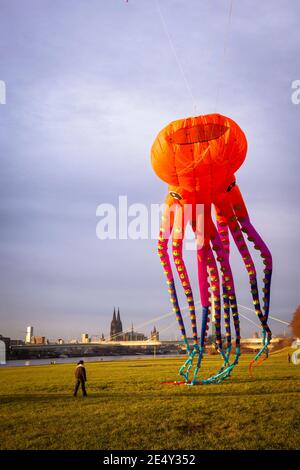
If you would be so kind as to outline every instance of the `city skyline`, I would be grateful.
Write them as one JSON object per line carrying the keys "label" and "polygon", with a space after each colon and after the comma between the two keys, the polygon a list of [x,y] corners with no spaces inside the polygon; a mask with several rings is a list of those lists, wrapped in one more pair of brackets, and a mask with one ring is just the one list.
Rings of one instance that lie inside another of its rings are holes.
{"label": "city skyline", "polygon": [[[135,330],[133,323],[123,330],[121,319],[120,321],[120,308],[117,314],[116,309],[114,306],[112,320],[106,334],[104,334],[105,328],[101,329],[101,333],[93,331],[94,332],[89,333],[81,331],[74,338],[60,336],[56,338],[50,338],[45,336],[43,331],[43,336],[41,336],[41,331],[38,330],[39,335],[33,335],[37,328],[31,325],[26,327],[25,343],[30,343],[32,337],[43,338],[48,342],[48,341],[56,343],[61,341],[68,342],[85,342],[87,341],[82,341],[82,337],[89,340],[87,342],[93,342],[92,339],[98,338],[97,342],[104,340],[109,341],[112,337],[117,340],[119,333],[125,333],[130,335],[131,332],[138,333],[139,328],[147,327],[145,329],[150,331],[149,336],[143,334],[144,338],[151,337],[153,333],[158,333],[162,340],[180,340],[180,333],[174,329],[175,333],[160,335],[159,330],[156,325],[150,326],[151,320],[146,323],[146,325],[140,325]],[[285,325],[280,333],[274,336],[289,337],[289,326]],[[257,328],[252,330],[250,337],[261,337],[262,332],[257,323]],[[120,329],[116,332],[112,330],[112,325],[116,319],[116,312],[120,323]],[[210,334],[213,335],[213,321],[210,327]],[[22,340],[22,338],[10,338],[14,340]],[[172,318],[169,324],[173,323]],[[170,330],[169,326],[165,329]],[[274,318],[277,322],[279,320]],[[172,313],[168,316],[171,317]],[[157,318],[153,319],[157,321]]]}
{"label": "city skyline", "polygon": [[[16,338],[24,336],[26,325],[39,325],[38,333],[48,332],[49,337],[75,337],[83,324],[86,331],[95,331],[95,325],[109,324],[112,304],[117,303],[135,325],[168,313],[170,306],[163,273],[157,257],[155,240],[99,240],[96,235],[97,218],[96,209],[102,202],[118,206],[119,195],[126,195],[130,204],[161,204],[168,188],[154,176],[150,161],[150,147],[159,130],[171,121],[186,116],[217,111],[233,118],[246,133],[249,146],[246,162],[236,175],[253,222],[271,249],[274,260],[274,277],[272,283],[271,315],[289,322],[298,303],[299,265],[298,237],[300,222],[298,213],[299,181],[298,137],[300,129],[300,106],[292,102],[292,83],[299,78],[299,29],[300,3],[292,0],[290,9],[283,3],[266,0],[253,6],[251,1],[234,2],[231,21],[228,29],[228,3],[217,0],[206,2],[171,0],[160,2],[168,33],[193,96],[189,94],[155,3],[143,0],[129,2],[81,1],[55,3],[48,0],[42,2],[9,0],[1,2],[0,35],[2,64],[0,80],[6,85],[6,102],[0,105],[0,195],[0,255],[2,262],[0,277],[0,317],[2,334]],[[238,302],[251,308],[247,274],[233,247],[232,259]],[[195,261],[195,252],[186,253],[196,300],[199,299]],[[254,326],[241,317],[241,335],[246,338],[253,330]],[[271,320],[270,325],[275,335],[283,331],[283,327]],[[157,325],[162,330],[167,327],[171,317]],[[172,334],[179,335],[175,319]],[[255,313],[247,315],[256,323]],[[198,322],[201,315],[197,304]]]}
{"label": "city skyline", "polygon": [[[128,334],[133,333],[139,333],[135,328],[132,321],[130,327],[123,328],[121,319],[120,314],[120,307],[114,307],[111,320],[107,330],[108,332],[104,335],[105,328],[102,328],[101,333],[92,332],[88,334],[84,329],[78,333],[76,338],[63,338],[62,335],[56,339],[47,337],[45,331],[41,332],[38,328],[38,335],[36,335],[36,327],[32,325],[26,327],[25,339],[25,343],[31,343],[33,338],[43,338],[47,341],[48,340],[56,342],[62,340],[78,340],[78,338],[82,338],[83,336],[90,341],[93,338],[101,338],[106,341],[112,338],[115,339],[118,337],[118,333],[123,333]],[[150,326],[149,322],[147,322],[146,329],[150,332],[149,337],[154,333],[159,333],[159,332],[155,325]],[[116,333],[112,330],[112,326],[116,319],[116,314],[120,325],[120,327]],[[21,340],[24,338],[11,338]],[[148,336],[143,334],[146,338]]]}

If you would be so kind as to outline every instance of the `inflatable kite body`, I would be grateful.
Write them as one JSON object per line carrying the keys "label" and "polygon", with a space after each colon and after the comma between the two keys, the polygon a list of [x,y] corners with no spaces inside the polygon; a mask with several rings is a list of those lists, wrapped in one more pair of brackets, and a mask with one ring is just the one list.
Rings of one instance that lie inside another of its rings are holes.
{"label": "inflatable kite body", "polygon": [[[217,383],[229,376],[240,355],[240,323],[233,276],[229,260],[229,231],[241,255],[249,276],[252,297],[256,313],[261,323],[263,332],[263,345],[251,365],[265,352],[267,358],[271,333],[268,324],[272,267],[272,256],[266,245],[251,223],[242,195],[236,183],[235,174],[245,160],[247,149],[247,140],[242,130],[232,119],[218,114],[212,114],[183,119],[172,122],[159,133],[152,146],[151,155],[152,166],[156,174],[169,185],[169,189],[159,235],[158,250],[167,280],[169,294],[188,354],[188,359],[180,369],[180,373],[188,384],[195,384],[202,359],[209,326],[212,306],[214,311],[215,333],[215,346],[223,359],[223,365],[216,375],[200,382],[202,383]],[[189,278],[182,255],[184,235],[187,224],[191,225],[196,237],[199,286],[202,308],[202,320],[200,339],[198,336],[194,298]],[[188,302],[193,338],[193,345],[188,340],[177,296],[171,264],[168,252],[168,243],[171,237],[173,260]],[[261,306],[255,266],[246,242],[244,234],[260,253],[264,264],[263,306]],[[230,363],[231,343],[231,313],[235,332],[235,359]],[[222,345],[221,328],[221,315],[223,310],[224,318],[226,345]],[[188,375],[196,359],[192,381]],[[212,206],[215,211],[215,223],[212,217]]]}

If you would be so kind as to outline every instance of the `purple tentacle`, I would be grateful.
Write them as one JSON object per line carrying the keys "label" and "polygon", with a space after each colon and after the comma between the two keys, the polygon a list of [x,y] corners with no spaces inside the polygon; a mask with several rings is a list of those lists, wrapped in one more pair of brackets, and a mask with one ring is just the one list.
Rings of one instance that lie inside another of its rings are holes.
{"label": "purple tentacle", "polygon": [[240,226],[238,220],[229,204],[224,203],[222,207],[223,212],[227,218],[229,228],[236,245],[242,258],[249,276],[249,279],[251,287],[251,293],[256,314],[260,321],[262,326],[268,335],[271,335],[271,332],[267,324],[266,318],[262,312],[260,304],[259,294],[257,280],[257,275],[253,259],[247,246]]}
{"label": "purple tentacle", "polygon": [[[220,268],[222,275],[222,280],[224,288],[224,308],[228,311],[224,313],[224,317],[226,314],[226,321],[230,305],[232,313],[236,336],[236,349],[239,355],[240,341],[240,327],[238,311],[233,277],[229,261],[228,255],[225,251],[218,232],[215,226],[212,221],[213,233],[211,239],[213,244],[212,249],[217,252],[217,261],[219,261],[221,268]],[[231,340],[230,323],[229,325],[229,329],[227,325],[226,331],[227,343],[230,344]]]}
{"label": "purple tentacle", "polygon": [[213,297],[214,312],[214,316],[213,323],[215,327],[215,331],[216,339],[215,341],[217,349],[220,351],[222,350],[221,325],[221,310],[220,287],[220,280],[216,261],[212,250],[210,246],[208,248],[208,256],[207,260],[210,277],[211,288]]}
{"label": "purple tentacle", "polygon": [[[268,319],[270,304],[270,294],[272,271],[272,256],[270,251],[265,243],[261,237],[255,229],[251,223],[249,217],[245,217],[247,218],[239,219],[240,224],[242,228],[242,231],[246,233],[250,242],[254,242],[254,248],[260,251],[263,262],[265,266],[264,273],[265,275],[263,280],[264,284],[263,293],[264,291],[264,299],[263,297],[264,305],[263,307],[264,311],[265,321],[269,320]],[[271,332],[267,334],[271,336]]]}

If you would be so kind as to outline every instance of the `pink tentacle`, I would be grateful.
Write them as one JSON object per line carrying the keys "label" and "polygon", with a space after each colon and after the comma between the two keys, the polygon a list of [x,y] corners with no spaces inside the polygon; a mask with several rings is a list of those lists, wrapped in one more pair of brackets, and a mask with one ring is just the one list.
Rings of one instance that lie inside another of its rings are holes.
{"label": "pink tentacle", "polygon": [[[240,222],[242,229],[247,235],[249,241],[254,243],[254,248],[260,251],[263,262],[265,266],[264,273],[265,275],[263,279],[264,285],[263,291],[265,296],[263,298],[264,304],[263,308],[264,310],[265,321],[267,321],[269,313],[270,303],[270,292],[271,286],[272,268],[273,266],[271,253],[267,246],[260,236],[251,223],[249,218],[245,218],[247,219],[240,220]],[[271,333],[269,330],[268,334],[270,337]]]}
{"label": "pink tentacle", "polygon": [[[217,261],[219,261],[221,268],[220,268],[222,275],[222,280],[224,288],[224,309],[226,308],[228,312],[228,310],[230,305],[232,313],[236,336],[236,348],[239,352],[240,342],[240,325],[234,283],[233,277],[229,261],[228,255],[225,251],[218,232],[215,226],[212,221],[212,235],[211,239],[213,244],[212,249],[217,252]],[[231,339],[230,325],[228,321],[227,323],[226,333],[227,341],[230,345]],[[226,315],[226,321],[227,319],[228,314],[224,314]]]}
{"label": "pink tentacle", "polygon": [[178,275],[183,288],[188,302],[192,331],[194,345],[198,345],[198,338],[195,306],[193,294],[191,285],[185,264],[184,262],[182,253],[183,249],[183,241],[186,225],[189,220],[185,220],[184,213],[184,208],[178,205],[175,217],[174,226],[172,248],[173,257],[176,269],[177,269]]}
{"label": "pink tentacle", "polygon": [[210,320],[210,295],[209,289],[210,285],[207,279],[208,277],[207,267],[208,265],[208,248],[205,244],[202,248],[197,248],[198,273],[199,286],[200,292],[200,296],[202,307],[202,323],[200,343],[201,348],[205,347],[205,343],[207,338],[209,326],[208,324]]}
{"label": "pink tentacle", "polygon": [[230,251],[230,247],[229,232],[227,223],[226,219],[222,214],[219,209],[216,208],[216,213],[217,229],[226,253],[229,255]]}
{"label": "pink tentacle", "polygon": [[167,279],[168,291],[170,295],[170,300],[173,306],[173,310],[176,314],[176,318],[178,322],[182,337],[188,351],[190,351],[190,348],[187,337],[181,312],[178,300],[172,269],[168,252],[168,242],[173,228],[174,222],[174,217],[168,204],[162,217],[162,221],[161,226],[158,243],[158,254],[161,260],[161,263],[164,269],[164,273]]}
{"label": "pink tentacle", "polygon": [[208,248],[208,256],[207,260],[213,299],[214,311],[214,315],[213,322],[215,329],[216,340],[215,341],[217,349],[220,350],[222,349],[221,326],[221,310],[220,287],[220,280],[216,261],[212,250],[210,246]]}
{"label": "pink tentacle", "polygon": [[270,304],[270,293],[272,273],[272,256],[270,251],[267,246],[253,226],[250,220],[246,206],[241,193],[237,185],[235,185],[229,193],[231,204],[241,226],[242,231],[246,233],[249,241],[254,243],[254,248],[259,250],[265,266],[264,273],[265,275],[263,280],[264,284],[263,293],[264,291],[264,299],[263,297],[264,304],[263,308],[265,313],[264,314],[267,321],[268,317]]}
{"label": "pink tentacle", "polygon": [[258,287],[257,282],[257,276],[255,267],[254,262],[245,241],[241,228],[232,208],[229,203],[227,203],[224,201],[221,207],[222,212],[227,219],[229,228],[236,245],[240,253],[248,273],[251,287],[251,293],[256,314],[260,321],[262,326],[269,336],[271,332],[268,326],[264,315],[261,310]]}

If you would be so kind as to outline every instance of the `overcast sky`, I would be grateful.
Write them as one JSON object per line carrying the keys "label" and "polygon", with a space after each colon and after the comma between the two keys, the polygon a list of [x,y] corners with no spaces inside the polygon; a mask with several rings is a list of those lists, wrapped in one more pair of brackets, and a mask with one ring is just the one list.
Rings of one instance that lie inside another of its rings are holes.
{"label": "overcast sky", "polygon": [[[164,277],[156,252],[156,240],[99,240],[96,236],[96,207],[102,203],[117,204],[119,195],[126,195],[129,203],[162,203],[166,193],[166,185],[154,175],[149,158],[151,145],[158,131],[170,121],[191,115],[218,112],[234,119],[246,131],[249,147],[247,158],[237,177],[254,224],[270,247],[274,258],[274,276],[271,315],[289,321],[296,306],[300,303],[299,292],[299,158],[300,106],[292,103],[292,82],[300,78],[300,4],[298,0],[234,1],[229,23],[229,0],[159,0],[133,0],[20,0],[0,0],[0,79],[6,83],[6,105],[0,105],[0,244],[0,334],[22,339],[27,325],[33,325],[36,333],[52,338],[73,338],[84,332],[95,334],[108,333],[113,307],[120,307],[124,329],[133,323],[136,327],[171,310]],[[232,260],[239,303],[251,307],[248,278],[239,257],[233,251]],[[187,258],[197,301],[199,296],[196,280],[196,254],[188,251]],[[242,336],[247,336],[255,330],[255,326],[242,319]],[[170,318],[155,324],[161,330],[170,325]],[[282,332],[282,324],[270,322],[275,333]],[[164,335],[178,335],[176,323]],[[138,328],[148,334],[152,324]],[[255,314],[240,311],[256,322]]]}

